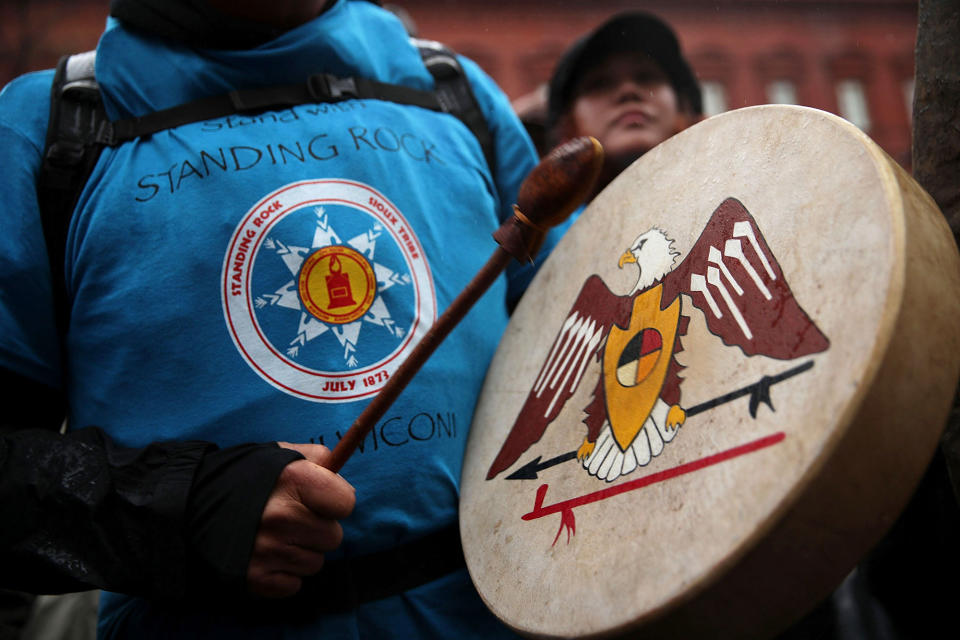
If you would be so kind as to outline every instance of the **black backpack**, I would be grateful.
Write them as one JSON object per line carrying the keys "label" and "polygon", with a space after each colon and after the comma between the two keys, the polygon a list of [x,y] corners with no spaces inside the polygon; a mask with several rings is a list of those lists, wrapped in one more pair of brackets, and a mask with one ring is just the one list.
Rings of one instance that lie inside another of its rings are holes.
{"label": "black backpack", "polygon": [[313,74],[302,83],[232,91],[223,95],[209,97],[138,117],[117,121],[107,120],[94,74],[95,51],[65,56],[57,66],[51,91],[50,115],[42,163],[37,181],[38,199],[51,270],[55,314],[60,335],[65,335],[69,316],[64,269],[66,238],[71,218],[80,194],[103,149],[181,125],[241,113],[254,113],[302,104],[341,101],[351,99],[376,99],[417,106],[454,115],[462,121],[478,139],[490,169],[494,168],[493,142],[489,129],[464,72],[454,53],[443,45],[432,41],[412,39],[435,82],[435,91],[425,91],[353,77],[342,78],[328,74]]}

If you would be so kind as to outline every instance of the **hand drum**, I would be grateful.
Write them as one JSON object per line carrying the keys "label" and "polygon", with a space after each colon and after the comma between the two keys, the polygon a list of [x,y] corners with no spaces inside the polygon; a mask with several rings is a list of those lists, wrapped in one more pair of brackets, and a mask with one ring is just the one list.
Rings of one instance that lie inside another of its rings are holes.
{"label": "hand drum", "polygon": [[555,250],[518,306],[490,368],[472,427],[462,479],[461,532],[468,567],[481,596],[498,618],[525,635],[548,638],[638,633],[646,637],[763,637],[781,630],[828,594],[890,526],[920,479],[942,431],[960,369],[960,260],[946,222],[928,195],[863,133],[839,117],[803,107],[767,106],[728,112],[685,130],[638,160],[597,196]]}

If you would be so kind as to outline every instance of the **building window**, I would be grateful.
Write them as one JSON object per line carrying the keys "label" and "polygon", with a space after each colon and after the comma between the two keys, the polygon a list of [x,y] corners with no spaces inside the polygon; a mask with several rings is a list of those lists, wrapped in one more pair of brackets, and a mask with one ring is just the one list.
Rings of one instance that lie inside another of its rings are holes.
{"label": "building window", "polygon": [[769,83],[766,88],[767,99],[769,104],[788,104],[792,105],[797,104],[797,94],[795,85],[792,81],[785,79],[777,79]]}
{"label": "building window", "polygon": [[863,83],[856,79],[843,79],[838,82],[836,87],[839,115],[846,119],[865,132],[869,131],[871,124],[869,110]]}
{"label": "building window", "polygon": [[715,115],[727,111],[727,99],[725,87],[722,82],[714,80],[709,80],[701,82],[701,87],[703,102],[703,107],[704,115],[709,116]]}
{"label": "building window", "polygon": [[788,104],[793,105],[800,104],[800,87],[804,86],[807,78],[806,65],[803,54],[793,49],[788,44],[781,47],[763,52],[753,59],[754,74],[763,84],[765,99],[768,104]]}

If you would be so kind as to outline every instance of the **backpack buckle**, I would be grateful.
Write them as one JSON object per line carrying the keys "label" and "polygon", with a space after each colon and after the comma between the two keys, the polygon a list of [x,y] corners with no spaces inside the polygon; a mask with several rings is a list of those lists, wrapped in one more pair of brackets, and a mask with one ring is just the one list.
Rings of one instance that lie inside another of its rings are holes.
{"label": "backpack buckle", "polygon": [[307,81],[307,89],[310,96],[319,102],[327,102],[359,97],[355,78],[342,78],[329,74],[316,74],[309,77]]}

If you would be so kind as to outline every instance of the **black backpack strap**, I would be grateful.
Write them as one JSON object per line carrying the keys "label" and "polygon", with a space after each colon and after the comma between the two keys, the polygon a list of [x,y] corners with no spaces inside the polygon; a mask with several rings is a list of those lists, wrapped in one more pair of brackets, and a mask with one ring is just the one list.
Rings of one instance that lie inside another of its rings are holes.
{"label": "black backpack strap", "polygon": [[352,99],[375,99],[417,106],[438,111],[443,110],[437,95],[433,92],[423,91],[402,86],[378,82],[363,78],[342,78],[329,74],[316,74],[307,78],[306,82],[232,91],[228,93],[201,99],[138,117],[113,122],[108,125],[107,143],[111,146],[185,124],[213,119],[239,113],[250,113],[311,103],[332,103]]}
{"label": "black backpack strap", "polygon": [[468,79],[454,52],[441,43],[434,41],[411,38],[411,42],[418,48],[425,65],[435,79],[435,91],[441,110],[457,117],[470,129],[479,142],[491,172],[495,171],[495,157],[492,137],[486,120],[480,108]]}
{"label": "black backpack strap", "polygon": [[94,75],[95,51],[63,57],[57,66],[51,91],[50,112],[45,148],[37,181],[38,201],[50,266],[57,327],[61,335],[65,335],[69,314],[64,270],[67,233],[74,208],[85,183],[103,149],[109,124],[105,115]]}
{"label": "black backpack strap", "polygon": [[232,91],[226,94],[205,98],[137,117],[109,123],[105,142],[111,146],[185,124],[218,118],[238,113],[255,112],[317,102],[330,103],[353,99],[376,99],[449,113],[462,121],[478,140],[491,171],[494,167],[493,141],[485,118],[478,104],[466,75],[453,52],[440,43],[424,40],[410,39],[419,51],[426,67],[435,79],[435,91],[423,91],[399,85],[383,83],[364,78],[349,77],[343,78],[328,74],[314,74],[306,82]]}

